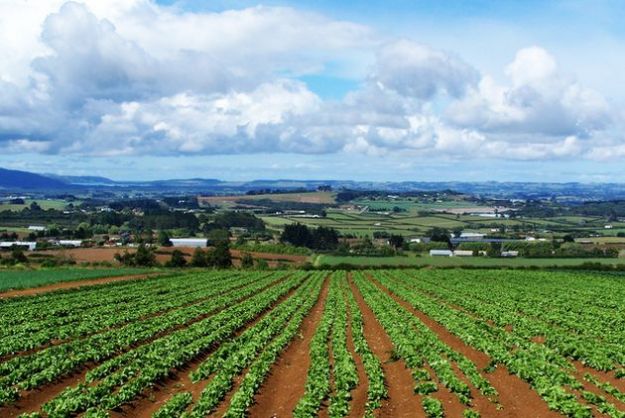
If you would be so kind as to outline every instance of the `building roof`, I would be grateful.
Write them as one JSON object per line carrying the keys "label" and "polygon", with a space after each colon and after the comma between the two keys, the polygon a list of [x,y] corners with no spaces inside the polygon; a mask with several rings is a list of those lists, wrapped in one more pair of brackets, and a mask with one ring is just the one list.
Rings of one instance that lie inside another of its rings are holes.
{"label": "building roof", "polygon": [[35,249],[37,244],[36,242],[18,241],[3,241],[5,242],[0,242],[0,248],[10,248],[14,246],[23,247],[27,247],[31,250]]}
{"label": "building roof", "polygon": [[182,247],[186,246],[191,247],[206,247],[208,244],[208,238],[173,238],[169,240],[173,246],[177,246]]}
{"label": "building roof", "polygon": [[430,255],[443,255],[450,256],[453,254],[451,250],[438,250],[434,249],[429,251]]}

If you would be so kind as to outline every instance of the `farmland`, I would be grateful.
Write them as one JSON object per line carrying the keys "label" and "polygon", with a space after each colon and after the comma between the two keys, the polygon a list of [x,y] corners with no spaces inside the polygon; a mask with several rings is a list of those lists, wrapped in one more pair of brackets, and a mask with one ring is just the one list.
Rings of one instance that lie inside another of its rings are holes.
{"label": "farmland", "polygon": [[624,265],[623,258],[499,258],[477,257],[456,257],[416,256],[412,254],[407,253],[403,255],[384,257],[317,255],[314,259],[314,265],[331,267],[343,264],[353,266],[368,266],[372,268],[378,266],[408,266],[421,267],[425,266],[446,267],[567,267],[579,266],[585,263],[593,263],[609,265]]}
{"label": "farmland", "polygon": [[385,270],[346,272],[316,271],[196,271],[6,299],[0,305],[3,326],[0,332],[0,415],[10,417],[26,414],[32,417],[98,416],[103,417],[297,416],[538,417],[622,417],[625,413],[625,368],[624,313],[625,282],[621,276],[595,273],[456,269],[452,270]]}
{"label": "farmland", "polygon": [[[452,204],[448,203],[444,207],[440,205],[424,205],[412,202],[379,202],[371,207],[385,208],[390,212],[363,212],[328,209],[326,218],[307,218],[295,215],[265,215],[261,217],[269,228],[278,230],[286,224],[299,222],[312,226],[322,226],[335,228],[342,233],[358,236],[372,235],[376,231],[409,236],[426,234],[428,230],[435,227],[450,229],[458,228],[487,233],[493,228],[518,228],[534,230],[548,230],[558,234],[574,231],[581,234],[594,234],[607,235],[625,231],[625,222],[613,222],[613,229],[604,230],[605,218],[597,217],[567,217],[510,219],[504,218],[487,218],[469,214],[459,214],[435,212],[439,210],[445,210],[449,212],[456,210]],[[405,212],[394,213],[390,210],[394,206],[405,208]],[[418,210],[433,211],[429,213],[418,214]]]}
{"label": "farmland", "polygon": [[30,270],[4,271],[0,270],[0,292],[12,289],[20,289],[36,287],[55,283],[68,282],[89,279],[93,279],[141,274],[150,271],[149,269],[133,268],[91,269],[80,269]]}

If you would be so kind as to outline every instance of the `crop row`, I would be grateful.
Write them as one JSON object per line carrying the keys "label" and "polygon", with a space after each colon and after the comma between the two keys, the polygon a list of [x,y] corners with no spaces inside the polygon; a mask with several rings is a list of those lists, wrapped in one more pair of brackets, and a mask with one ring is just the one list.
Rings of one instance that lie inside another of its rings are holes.
{"label": "crop row", "polygon": [[453,364],[466,376],[473,386],[490,399],[496,402],[497,392],[483,376],[478,371],[475,364],[461,354],[456,352],[443,343],[436,334],[411,313],[379,289],[361,274],[354,274],[356,283],[366,301],[393,342],[396,357],[403,359],[412,372],[415,383],[415,393],[424,395],[423,404],[426,414],[431,417],[438,416],[441,409],[435,405],[441,402],[429,395],[438,390],[437,381],[449,389],[464,404],[470,407],[472,395],[471,388],[455,373]]}
{"label": "crop row", "polygon": [[375,409],[381,407],[381,400],[388,398],[388,393],[385,382],[385,378],[381,363],[380,361],[371,350],[364,334],[364,323],[362,315],[347,281],[344,281],[343,285],[351,316],[351,329],[355,350],[362,360],[365,371],[368,381],[368,391],[365,412],[365,417],[372,417]]}
{"label": "crop row", "polygon": [[[81,383],[75,387],[66,389],[58,396],[45,404],[42,409],[48,414],[56,416],[67,416],[85,411],[90,408],[99,407],[113,409],[133,400],[142,392],[167,376],[173,368],[178,368],[213,348],[273,304],[282,296],[301,283],[303,279],[302,274],[292,277],[277,285],[264,290],[237,304],[232,305],[209,317],[151,342],[102,364],[96,373],[90,375]],[[98,381],[94,381],[94,375],[101,376],[103,369],[108,373]]]}
{"label": "crop row", "polygon": [[[237,301],[255,294],[276,280],[279,275],[253,282],[242,288],[232,282],[221,285],[215,285],[215,297],[200,303],[169,312],[163,315],[128,324],[122,327],[96,334],[84,339],[73,340],[64,344],[50,347],[32,354],[13,358],[0,364],[0,405],[13,401],[19,396],[19,391],[32,389],[55,380],[73,371],[89,362],[100,362],[132,347],[154,338],[161,334],[170,332],[177,327],[190,324],[219,311]],[[227,292],[228,287],[236,291]]]}
{"label": "crop row", "polygon": [[[209,379],[198,401],[186,416],[196,418],[205,416],[216,408],[233,386],[235,377],[249,367],[248,374],[253,372],[257,380],[265,374],[259,375],[259,371],[252,371],[252,364],[264,355],[276,341],[280,341],[280,347],[292,338],[294,334],[293,328],[297,329],[303,319],[318,296],[323,278],[322,274],[317,274],[308,280],[287,300],[281,303],[268,314],[238,337],[223,345],[190,375],[194,382],[205,379]],[[231,415],[236,410],[245,411],[250,404],[257,387],[247,387],[239,386],[238,396],[234,394],[229,409]]]}
{"label": "crop row", "polygon": [[316,416],[317,412],[320,408],[322,403],[329,395],[331,391],[331,364],[330,360],[331,356],[328,344],[331,336],[333,323],[334,323],[336,314],[336,307],[339,298],[337,281],[333,277],[330,282],[329,291],[325,303],[322,318],[311,340],[309,351],[311,364],[308,371],[304,394],[297,404],[293,412],[293,416],[297,418],[310,417]]}
{"label": "crop row", "polygon": [[[182,276],[171,282],[176,283],[187,283],[186,288],[179,284],[175,287],[150,289],[144,293],[142,298],[135,300],[114,300],[106,305],[91,309],[83,309],[79,311],[68,305],[63,315],[58,313],[44,320],[34,321],[24,326],[14,327],[11,334],[0,339],[0,356],[15,353],[21,351],[42,348],[52,341],[59,341],[83,337],[160,313],[204,300],[214,295],[215,285],[212,281],[202,280],[192,280],[194,277]],[[236,276],[231,276],[223,280],[223,284],[233,282]],[[235,282],[241,285],[248,283],[248,279],[239,279]]]}
{"label": "crop row", "polygon": [[[411,273],[400,272],[389,274],[380,272],[375,275],[377,281],[396,295],[441,324],[467,344],[489,355],[492,360],[490,369],[504,364],[511,373],[515,374],[530,384],[547,403],[549,407],[567,416],[588,417],[592,415],[591,408],[578,398],[584,389],[583,385],[574,377],[572,369],[566,358],[557,351],[543,344],[529,340],[524,336],[518,335],[505,328],[492,325],[489,321],[468,313],[461,309],[455,309],[449,305],[441,304],[439,299],[432,298],[417,290],[423,286],[422,282],[411,277]],[[462,304],[462,296],[456,293],[444,295],[455,304]],[[429,286],[427,292],[440,292],[440,286]]]}

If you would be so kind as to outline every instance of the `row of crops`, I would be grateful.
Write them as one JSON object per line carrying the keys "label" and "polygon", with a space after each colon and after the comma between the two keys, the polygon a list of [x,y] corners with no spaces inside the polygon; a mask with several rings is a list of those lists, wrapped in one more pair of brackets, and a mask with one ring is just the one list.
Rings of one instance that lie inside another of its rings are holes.
{"label": "row of crops", "polygon": [[[592,274],[487,270],[378,270],[352,272],[256,271],[206,271],[107,284],[2,300],[0,309],[0,416],[59,417],[104,417],[124,411],[127,416],[148,414],[158,418],[219,416],[238,417],[249,415],[260,394],[269,389],[297,395],[287,414],[297,417],[387,416],[394,399],[389,389],[397,379],[387,362],[400,362],[412,382],[410,392],[420,408],[414,416],[438,417],[525,416],[523,411],[510,412],[508,401],[526,390],[540,405],[532,405],[532,417],[551,412],[572,417],[625,417],[625,281],[618,276],[605,277]],[[305,339],[305,364],[300,383],[280,382],[277,389],[263,386],[295,339]],[[393,346],[389,361],[372,343],[371,321],[376,322]],[[494,377],[503,370],[520,384],[510,388]],[[303,321],[310,320],[316,305],[310,336],[302,335]],[[360,405],[355,405],[354,392],[365,387]],[[274,411],[262,411],[265,417]]]}
{"label": "row of crops", "polygon": [[153,270],[142,268],[119,268],[97,269],[73,268],[66,269],[34,270],[0,270],[0,292],[15,289],[22,289],[42,286],[61,282],[65,282],[81,280],[138,274],[152,272]]}

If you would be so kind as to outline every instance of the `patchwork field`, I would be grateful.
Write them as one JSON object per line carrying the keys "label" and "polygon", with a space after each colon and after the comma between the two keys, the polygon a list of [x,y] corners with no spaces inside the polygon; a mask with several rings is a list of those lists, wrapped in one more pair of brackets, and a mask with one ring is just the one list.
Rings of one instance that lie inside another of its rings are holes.
{"label": "patchwork field", "polygon": [[[432,228],[437,227],[451,230],[457,228],[473,231],[479,231],[487,234],[491,232],[491,228],[528,228],[560,235],[573,232],[585,235],[591,234],[604,235],[615,235],[619,232],[625,232],[625,222],[612,222],[613,229],[605,229],[605,218],[595,217],[567,217],[510,219],[504,218],[488,218],[467,214],[439,213],[432,204],[422,209],[436,212],[418,214],[420,205],[415,203],[403,205],[407,212],[392,213],[393,203],[383,202],[377,202],[377,207],[390,210],[387,212],[360,212],[356,210],[327,209],[327,216],[323,218],[303,217],[295,215],[266,215],[260,216],[271,230],[280,230],[286,224],[301,223],[311,226],[322,226],[335,228],[343,234],[348,234],[358,236],[370,236],[375,232],[382,232],[407,236],[421,236],[427,234]],[[454,211],[453,207],[445,210]]]}
{"label": "patchwork field", "polygon": [[41,417],[168,417],[241,416],[459,417],[622,417],[625,413],[625,284],[623,276],[588,273],[456,269],[452,270],[387,270],[348,272],[313,271],[206,271],[96,285],[0,301],[0,417]]}

